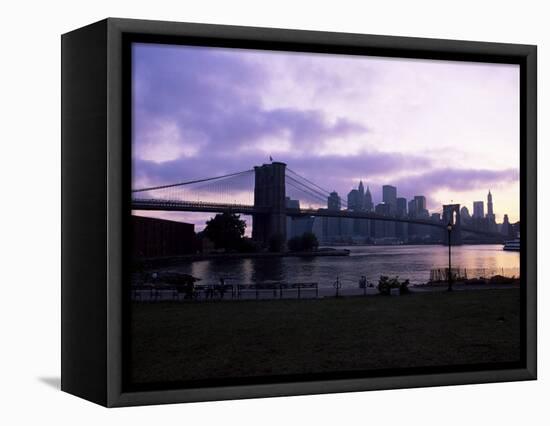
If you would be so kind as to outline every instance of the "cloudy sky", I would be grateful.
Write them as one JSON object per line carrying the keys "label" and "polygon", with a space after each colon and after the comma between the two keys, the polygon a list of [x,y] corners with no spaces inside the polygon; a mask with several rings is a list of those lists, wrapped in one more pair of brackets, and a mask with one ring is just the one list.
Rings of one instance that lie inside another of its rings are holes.
{"label": "cloudy sky", "polygon": [[399,196],[426,195],[429,210],[440,211],[442,204],[453,202],[465,205],[472,211],[472,201],[486,199],[487,190],[491,189],[498,221],[506,212],[512,221],[519,220],[519,67],[512,65],[386,58],[145,44],[134,44],[133,49],[133,187],[138,188],[224,174],[249,169],[268,161],[269,155],[318,184],[343,196],[362,179],[371,189],[375,203],[381,202],[381,186],[388,183],[397,186]]}

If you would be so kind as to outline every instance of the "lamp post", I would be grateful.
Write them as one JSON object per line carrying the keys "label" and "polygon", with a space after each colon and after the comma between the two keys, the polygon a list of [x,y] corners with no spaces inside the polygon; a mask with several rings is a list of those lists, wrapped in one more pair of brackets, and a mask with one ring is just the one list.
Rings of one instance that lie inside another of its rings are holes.
{"label": "lamp post", "polygon": [[339,289],[341,288],[341,284],[339,280],[339,276],[337,274],[336,282],[335,280],[334,286],[336,290],[336,297],[339,297]]}
{"label": "lamp post", "polygon": [[447,226],[448,238],[448,287],[447,291],[452,291],[452,282],[451,261],[451,234],[453,226],[451,222],[449,222]]}

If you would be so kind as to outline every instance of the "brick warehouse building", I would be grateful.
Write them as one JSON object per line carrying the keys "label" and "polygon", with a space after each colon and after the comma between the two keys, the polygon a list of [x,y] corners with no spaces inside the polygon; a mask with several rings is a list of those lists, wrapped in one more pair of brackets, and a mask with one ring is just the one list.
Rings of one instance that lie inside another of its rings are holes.
{"label": "brick warehouse building", "polygon": [[132,249],[134,258],[146,258],[155,257],[174,256],[193,253],[195,249],[195,239],[194,224],[137,216],[132,215],[132,219],[133,245]]}

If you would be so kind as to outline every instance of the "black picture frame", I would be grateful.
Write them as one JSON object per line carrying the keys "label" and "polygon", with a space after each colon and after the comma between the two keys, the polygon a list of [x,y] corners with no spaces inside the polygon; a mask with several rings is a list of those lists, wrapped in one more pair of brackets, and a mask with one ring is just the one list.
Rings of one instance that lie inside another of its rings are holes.
{"label": "black picture frame", "polygon": [[[536,379],[537,207],[536,203],[537,61],[537,46],[525,45],[337,33],[109,18],[63,35],[62,40],[62,358],[62,390],[108,407],[262,397],[497,382]],[[247,382],[188,388],[131,389],[125,386],[125,342],[127,329],[125,292],[127,253],[128,215],[130,211],[130,111],[129,44],[134,40],[194,45],[345,54],[520,64],[520,204],[522,244],[520,257],[522,282],[521,299],[522,361],[515,366],[480,366],[474,369],[412,370],[403,375],[398,371],[376,376],[344,376],[300,378],[284,382]]]}

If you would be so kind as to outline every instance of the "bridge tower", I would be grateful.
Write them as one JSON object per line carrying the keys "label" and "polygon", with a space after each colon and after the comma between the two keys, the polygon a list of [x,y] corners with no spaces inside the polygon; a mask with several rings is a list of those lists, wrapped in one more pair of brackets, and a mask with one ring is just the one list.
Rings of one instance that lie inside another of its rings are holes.
{"label": "bridge tower", "polygon": [[272,163],[254,167],[255,172],[254,205],[260,212],[253,214],[253,220],[252,235],[253,239],[262,243],[267,244],[273,236],[280,236],[281,240],[286,242],[286,201],[285,180],[286,164],[281,162],[272,162]]}
{"label": "bridge tower", "polygon": [[[448,205],[443,205],[442,223],[446,225],[450,222],[453,226],[451,233],[451,245],[461,245],[462,243],[461,221],[460,208],[460,204],[450,204]],[[449,241],[448,240],[449,235],[446,229],[444,231],[444,244],[448,245]]]}

